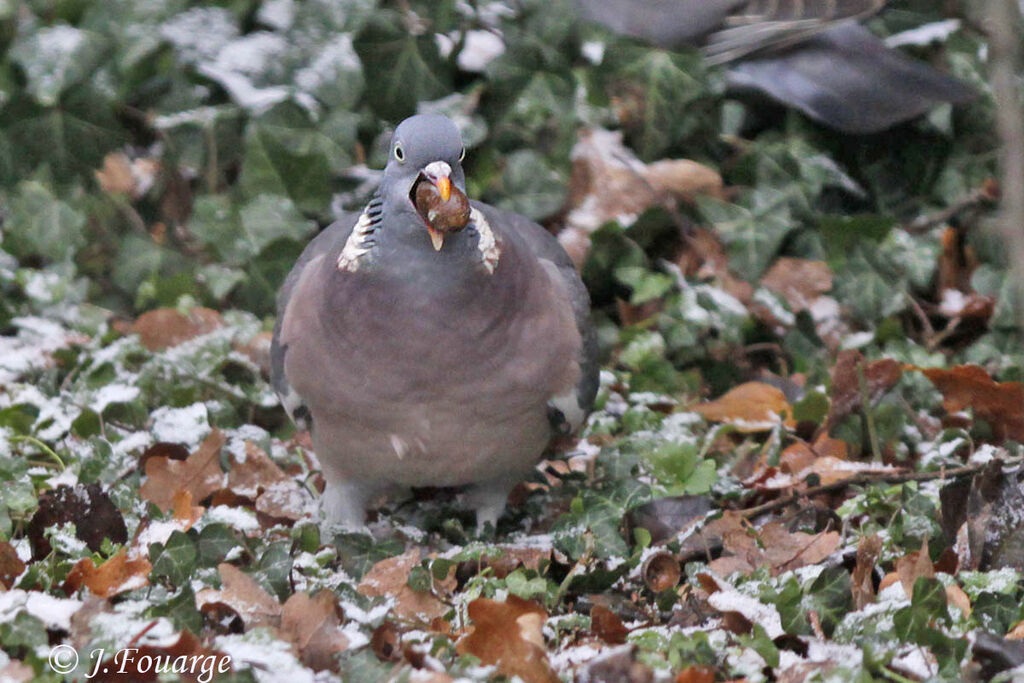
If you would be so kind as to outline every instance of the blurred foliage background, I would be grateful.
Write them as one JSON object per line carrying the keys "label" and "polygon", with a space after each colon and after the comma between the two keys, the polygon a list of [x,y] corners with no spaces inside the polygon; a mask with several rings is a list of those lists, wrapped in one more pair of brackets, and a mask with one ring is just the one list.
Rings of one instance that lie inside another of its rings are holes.
{"label": "blurred foliage background", "polygon": [[[745,188],[731,206],[691,210],[694,221],[715,224],[728,244],[732,268],[753,281],[779,253],[829,259],[861,324],[871,328],[903,309],[902,290],[927,288],[935,266],[933,238],[912,238],[893,230],[898,223],[957,201],[995,174],[996,148],[980,36],[968,28],[953,33],[943,45],[910,48],[935,60],[985,93],[971,106],[944,110],[881,135],[858,138],[836,135],[765,102],[741,103],[726,96],[719,72],[706,70],[695,52],[653,49],[582,24],[563,0],[506,2],[327,0],[236,0],[217,3],[60,0],[17,2],[0,2],[0,199],[4,208],[3,246],[9,266],[43,268],[93,303],[127,314],[178,302],[180,297],[269,314],[277,285],[306,240],[331,219],[331,198],[354,189],[353,165],[381,168],[388,134],[395,123],[416,111],[440,111],[458,118],[471,145],[467,165],[471,196],[510,207],[557,227],[571,169],[570,154],[581,126],[596,125],[623,129],[627,143],[644,161],[683,155],[720,169],[728,185]],[[902,0],[871,25],[884,34],[947,18],[939,3]],[[992,294],[1000,292],[1000,252],[981,229],[967,234],[986,266],[975,275],[977,289]],[[10,317],[18,283],[7,279],[6,313]],[[1000,306],[995,327],[1009,320]],[[359,193],[340,195],[356,205]]]}

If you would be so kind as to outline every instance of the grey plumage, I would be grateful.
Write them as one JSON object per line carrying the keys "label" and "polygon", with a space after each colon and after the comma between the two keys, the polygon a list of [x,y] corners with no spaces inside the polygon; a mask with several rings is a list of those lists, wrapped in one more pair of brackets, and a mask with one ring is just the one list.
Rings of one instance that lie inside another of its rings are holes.
{"label": "grey plumage", "polygon": [[469,226],[445,237],[442,249],[434,251],[425,225],[409,198],[414,183],[428,164],[450,169],[452,185],[464,191],[460,138],[453,124],[441,116],[416,116],[397,127],[380,191],[363,212],[344,216],[309,243],[281,289],[272,349],[272,374],[275,389],[295,417],[311,416],[313,444],[328,483],[324,504],[329,517],[349,525],[360,524],[366,503],[387,486],[472,486],[466,501],[478,510],[478,521],[494,521],[503,507],[508,490],[528,473],[553,435],[577,428],[592,404],[597,386],[596,350],[586,291],[558,242],[541,227],[523,217],[473,201]]}
{"label": "grey plumage", "polygon": [[640,38],[664,47],[700,46],[709,64],[728,64],[727,81],[734,90],[759,92],[798,109],[819,122],[842,132],[858,134],[875,133],[917,116],[942,103],[963,103],[977,96],[971,87],[889,47],[856,22],[882,10],[886,0],[576,0],[583,16],[622,34]]}

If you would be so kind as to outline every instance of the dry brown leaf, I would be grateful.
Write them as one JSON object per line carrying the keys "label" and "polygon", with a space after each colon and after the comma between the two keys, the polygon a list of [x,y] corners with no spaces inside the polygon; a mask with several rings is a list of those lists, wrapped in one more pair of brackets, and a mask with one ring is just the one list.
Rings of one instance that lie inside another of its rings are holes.
{"label": "dry brown leaf", "polygon": [[262,626],[276,627],[281,623],[282,605],[252,578],[233,565],[221,562],[218,567],[222,588],[218,590],[210,588],[198,591],[195,596],[196,605],[201,611],[206,607],[218,604],[226,605],[240,616],[247,629]]}
{"label": "dry brown leaf", "polygon": [[732,425],[742,432],[757,432],[770,430],[780,424],[793,425],[791,408],[782,391],[776,387],[762,382],[748,382],[734,388],[716,400],[692,406],[689,409],[700,414],[710,421],[727,423]]}
{"label": "dry brown leaf", "polygon": [[732,555],[721,557],[710,565],[712,569],[724,575],[732,571],[748,572],[758,567],[767,566],[774,575],[820,562],[833,553],[840,543],[839,533],[832,531],[813,534],[788,531],[782,523],[773,521],[754,531],[747,524],[725,532],[722,537],[723,549]]}
{"label": "dry brown leaf", "polygon": [[140,557],[129,558],[126,549],[122,548],[119,552],[108,559],[97,568],[91,558],[83,558],[71,569],[64,583],[64,589],[69,595],[84,585],[96,596],[106,598],[148,585],[148,577],[152,567],[147,559]]}
{"label": "dry brown leaf", "polygon": [[181,531],[186,531],[192,527],[203,515],[205,508],[201,506],[192,506],[192,492],[180,488],[173,496],[172,501],[173,518],[177,521],[181,523]]}
{"label": "dry brown leaf", "polygon": [[793,313],[810,309],[817,298],[832,289],[832,271],[825,262],[786,257],[779,257],[762,278],[761,284],[784,299]]}
{"label": "dry brown leaf", "polygon": [[895,566],[895,572],[908,598],[913,595],[913,587],[918,578],[935,578],[934,565],[930,559],[927,539],[925,539],[920,550],[911,552],[896,561]]}
{"label": "dry brown leaf", "polygon": [[111,152],[104,157],[102,169],[93,172],[102,190],[109,194],[118,194],[133,195],[136,187],[136,181],[132,171],[131,163],[127,156],[120,152]]}
{"label": "dry brown leaf", "polygon": [[195,307],[184,313],[172,308],[158,309],[146,312],[134,321],[128,329],[129,333],[138,334],[142,345],[150,351],[159,351],[179,344],[222,327],[223,319],[218,312],[208,308]]}
{"label": "dry brown leaf", "polygon": [[348,640],[340,629],[341,624],[335,595],[331,591],[323,590],[312,597],[305,593],[295,593],[287,600],[282,609],[280,629],[282,635],[298,649],[302,662],[317,671],[336,670],[335,655],[348,647]]}
{"label": "dry brown leaf", "polygon": [[272,339],[272,332],[266,331],[259,333],[247,342],[243,344],[237,343],[234,346],[235,350],[247,356],[253,363],[259,367],[262,374],[266,377],[270,377],[270,351]]}
{"label": "dry brown leaf", "polygon": [[[395,598],[394,613],[399,617],[418,620],[429,623],[433,618],[443,616],[450,608],[431,593],[417,592],[407,585],[410,571],[421,562],[419,549],[412,549],[404,554],[383,560],[375,564],[363,578],[357,587],[357,591],[364,595],[372,597],[386,596]],[[441,591],[450,592],[456,588],[453,566],[447,577],[442,581],[434,581],[435,588]]]}
{"label": "dry brown leaf", "polygon": [[184,461],[174,460],[160,456],[150,458],[146,461],[145,472],[147,477],[139,491],[142,498],[154,503],[164,512],[172,509],[175,494],[180,490],[190,492],[193,501],[201,501],[223,487],[225,478],[219,463],[220,452],[225,442],[224,434],[215,428],[206,438],[196,451]]}
{"label": "dry brown leaf", "polygon": [[1020,382],[995,382],[984,369],[976,365],[961,365],[950,369],[932,368],[914,368],[926,375],[943,395],[943,406],[947,412],[954,413],[969,409],[978,417],[989,423],[993,429],[996,441],[1012,440],[1024,442],[1024,385]]}
{"label": "dry brown leaf", "polygon": [[972,610],[971,602],[969,597],[962,588],[956,584],[950,584],[945,586],[945,590],[948,604],[957,607],[963,613],[964,617],[969,617]]}
{"label": "dry brown leaf", "polygon": [[548,614],[538,605],[510,594],[504,603],[480,597],[469,604],[468,611],[473,629],[456,643],[456,650],[461,654],[473,654],[485,664],[496,666],[498,672],[509,677],[518,676],[528,683],[556,683],[559,679],[550,667],[541,630]]}
{"label": "dry brown leaf", "polygon": [[795,442],[786,448],[779,456],[779,469],[782,473],[789,474],[796,474],[812,466],[818,455],[810,446],[803,442]]}
{"label": "dry brown leaf", "polygon": [[291,477],[284,473],[263,449],[250,442],[245,443],[246,456],[242,461],[233,458],[229,469],[227,488],[235,495],[255,502],[256,510],[276,520],[282,519],[296,521],[304,516],[306,499],[299,484]]}
{"label": "dry brown leaf", "polygon": [[390,661],[392,662],[401,660],[401,633],[395,623],[391,621],[386,621],[375,629],[371,636],[370,642],[372,650],[380,661]]}
{"label": "dry brown leaf", "polygon": [[521,567],[539,572],[542,562],[550,561],[553,549],[527,546],[500,545],[496,547],[500,554],[492,555],[488,554],[481,557],[480,564],[481,568],[486,567],[492,570],[496,578],[502,579],[517,568]]}
{"label": "dry brown leaf", "polygon": [[595,604],[591,610],[591,631],[599,638],[608,644],[617,645],[625,643],[629,633],[619,616],[603,605]]}
{"label": "dry brown leaf", "polygon": [[709,667],[699,666],[691,666],[680,671],[676,678],[675,683],[714,683],[715,679],[715,671]]}
{"label": "dry brown leaf", "polygon": [[[840,352],[831,373],[831,382],[830,391],[831,405],[823,426],[824,433],[828,433],[841,420],[862,407],[866,398],[869,404],[877,400],[894,386],[902,376],[903,364],[891,359],[882,359],[867,363],[860,352],[856,350],[846,350]],[[862,394],[861,381],[863,374],[866,396]]]}
{"label": "dry brown leaf", "polygon": [[861,538],[858,544],[855,567],[852,576],[851,590],[855,606],[858,611],[875,600],[875,591],[873,583],[874,570],[882,548],[882,539],[876,534]]}
{"label": "dry brown leaf", "polygon": [[1011,628],[1009,632],[1005,636],[1006,641],[1017,641],[1024,640],[1024,622],[1020,622]]}
{"label": "dry brown leaf", "polygon": [[25,568],[25,563],[21,560],[13,546],[7,541],[0,540],[0,583],[4,588],[9,589],[13,586],[14,581],[21,575]]}
{"label": "dry brown leaf", "polygon": [[589,234],[608,221],[635,217],[648,208],[658,205],[673,205],[680,201],[690,202],[698,195],[724,196],[721,175],[712,169],[690,160],[663,160],[646,166],[622,142],[622,134],[597,128],[581,130],[571,156],[573,164],[566,203],[563,209],[566,213],[565,229],[558,236],[574,261],[579,266],[589,249]]}

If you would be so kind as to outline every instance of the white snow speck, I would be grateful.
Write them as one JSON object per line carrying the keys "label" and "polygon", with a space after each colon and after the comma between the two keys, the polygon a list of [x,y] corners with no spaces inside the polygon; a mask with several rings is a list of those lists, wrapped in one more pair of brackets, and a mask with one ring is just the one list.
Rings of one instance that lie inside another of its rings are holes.
{"label": "white snow speck", "polygon": [[152,433],[158,441],[180,443],[191,449],[196,448],[210,432],[211,428],[208,422],[208,411],[204,403],[197,403],[190,406],[179,408],[161,407],[152,413],[153,424]]}
{"label": "white snow speck", "polygon": [[97,391],[89,407],[97,413],[101,413],[108,405],[116,403],[126,403],[136,399],[139,395],[140,391],[138,387],[124,384],[110,384],[104,386]]}
{"label": "white snow speck", "polygon": [[21,611],[26,611],[44,623],[47,628],[70,631],[71,627],[70,622],[71,617],[82,606],[82,602],[78,600],[57,598],[38,591],[26,591],[18,589],[14,589],[0,594],[0,622],[7,622],[11,620]]}

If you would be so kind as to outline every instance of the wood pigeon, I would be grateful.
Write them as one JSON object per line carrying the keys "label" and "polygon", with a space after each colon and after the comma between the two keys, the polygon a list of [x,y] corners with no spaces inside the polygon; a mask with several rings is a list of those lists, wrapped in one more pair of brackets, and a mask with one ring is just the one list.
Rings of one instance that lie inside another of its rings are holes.
{"label": "wood pigeon", "polygon": [[353,528],[363,524],[366,504],[390,487],[468,486],[465,500],[477,513],[478,525],[498,520],[510,489],[532,469],[553,436],[574,432],[591,409],[598,385],[595,332],[590,323],[588,294],[568,257],[549,232],[523,216],[467,199],[462,161],[465,151],[458,128],[444,115],[417,115],[403,121],[395,130],[380,188],[362,211],[345,216],[319,234],[305,249],[280,290],[271,352],[273,385],[286,409],[299,426],[308,428],[327,483],[323,503],[327,518]]}
{"label": "wood pigeon", "polygon": [[941,103],[963,103],[977,96],[973,88],[893,49],[856,22],[882,9],[887,0],[575,0],[583,16],[618,32],[670,48],[685,45],[701,46],[708,63],[729,65],[727,81],[732,91],[763,93],[782,103],[794,107],[828,127],[851,134],[876,133],[920,115]]}

